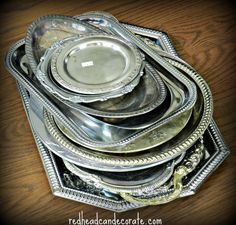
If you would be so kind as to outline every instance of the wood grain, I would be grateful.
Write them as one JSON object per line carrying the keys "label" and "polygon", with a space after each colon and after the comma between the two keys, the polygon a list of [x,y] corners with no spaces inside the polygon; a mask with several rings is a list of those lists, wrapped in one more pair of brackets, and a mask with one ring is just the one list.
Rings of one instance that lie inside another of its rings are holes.
{"label": "wood grain", "polygon": [[[235,115],[236,111],[235,64],[236,60],[235,47],[235,11],[232,5],[226,1],[137,1],[71,1],[7,1],[1,4],[0,52],[1,62],[3,62],[5,54],[10,45],[24,37],[28,25],[39,16],[50,14],[76,15],[88,11],[99,10],[108,11],[124,22],[161,30],[168,33],[181,57],[196,68],[201,75],[206,79],[212,91],[214,99],[214,117],[231,151],[231,155],[204,184],[196,195],[178,200],[165,205],[145,208],[118,214],[117,218],[134,218],[139,210],[141,218],[161,218],[164,224],[225,224],[234,217],[235,187],[235,173],[236,147],[235,134],[236,126]],[[68,219],[77,217],[79,211],[83,210],[84,214],[87,218],[94,217],[97,211],[102,218],[109,218],[113,216],[111,212],[91,206],[55,197],[51,194],[47,179],[45,174],[15,85],[15,81],[5,69],[3,63],[0,63],[0,94],[1,98],[0,117],[1,124],[0,129],[0,171],[1,175],[0,192],[1,216],[7,224],[31,224],[35,225],[42,224],[68,224]]]}

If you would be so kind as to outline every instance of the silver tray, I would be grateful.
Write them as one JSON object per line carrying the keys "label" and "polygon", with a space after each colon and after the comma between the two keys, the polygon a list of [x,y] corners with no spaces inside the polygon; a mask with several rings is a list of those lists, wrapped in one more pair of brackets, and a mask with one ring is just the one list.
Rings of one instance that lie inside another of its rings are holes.
{"label": "silver tray", "polygon": [[130,92],[139,82],[141,74],[142,76],[144,71],[140,70],[140,76],[137,76],[134,80],[123,87],[117,90],[108,93],[104,93],[89,95],[81,93],[76,93],[66,89],[64,89],[55,82],[52,77],[52,75],[50,69],[49,71],[51,58],[57,48],[67,40],[65,39],[55,43],[52,46],[45,51],[44,57],[42,57],[39,64],[37,68],[36,76],[40,82],[49,93],[54,95],[57,99],[66,104],[66,105],[73,106],[73,104],[77,105],[77,107],[75,107],[80,109],[80,105],[74,103],[85,103],[97,101],[104,101],[110,98],[118,97],[125,94]]}
{"label": "silver tray", "polygon": [[[137,208],[143,207],[143,204],[136,204],[125,201],[115,194],[110,193],[87,184],[67,170],[63,166],[63,161],[44,146],[36,134],[32,130],[37,147],[51,188],[53,195],[72,200],[117,212],[122,212]],[[214,121],[212,121],[203,137],[205,139],[206,147],[209,155],[198,167],[196,171],[191,174],[185,179],[183,191],[181,193],[180,197],[186,197],[195,194],[196,192],[202,184],[208,177],[224,160],[229,155],[229,150],[226,146],[218,129]],[[22,101],[27,115],[28,117],[29,97],[26,90],[18,84],[19,91],[21,95]],[[163,191],[162,195],[166,193]],[[30,119],[29,121],[31,125]]]}
{"label": "silver tray", "polygon": [[[45,147],[40,141],[38,137],[34,134],[35,140],[47,174],[52,191],[55,195],[69,199],[94,205],[103,208],[119,212],[144,206],[142,205],[129,203],[110,193],[107,193],[103,191],[87,185],[80,180],[76,180],[68,171],[63,171],[61,165],[60,158],[59,158],[49,151]],[[203,162],[201,164],[195,172],[185,180],[184,187],[180,197],[188,196],[194,194],[201,185],[212,172],[216,169],[229,153],[229,151],[225,145],[217,127],[213,120],[204,135],[205,143],[207,143],[207,148],[210,156]],[[150,36],[158,36],[157,43],[163,43],[161,46],[176,55],[176,53],[167,37],[168,36],[161,32],[129,25],[125,25],[132,30],[135,30],[143,35]],[[23,87],[19,86],[20,93],[25,107],[26,113],[29,105],[28,97]]]}

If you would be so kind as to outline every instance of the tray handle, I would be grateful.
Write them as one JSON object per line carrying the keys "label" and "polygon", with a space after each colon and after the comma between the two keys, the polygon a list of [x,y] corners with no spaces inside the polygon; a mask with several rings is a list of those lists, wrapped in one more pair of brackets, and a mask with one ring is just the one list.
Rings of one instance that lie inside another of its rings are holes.
{"label": "tray handle", "polygon": [[183,189],[183,178],[193,171],[197,166],[200,162],[203,157],[204,153],[204,148],[203,139],[201,138],[195,146],[195,149],[183,160],[182,164],[178,166],[175,170],[173,174],[173,177],[171,181],[169,181],[173,183],[173,190],[172,190],[165,195],[151,198],[145,198],[133,196],[127,193],[120,193],[120,196],[125,200],[132,203],[147,205],[158,205],[167,203],[172,201],[178,198],[180,195]]}

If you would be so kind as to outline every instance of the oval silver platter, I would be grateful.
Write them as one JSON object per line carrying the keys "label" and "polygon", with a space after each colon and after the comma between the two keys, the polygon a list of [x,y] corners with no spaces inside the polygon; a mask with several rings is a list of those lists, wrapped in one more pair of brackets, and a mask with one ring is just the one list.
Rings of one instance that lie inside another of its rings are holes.
{"label": "oval silver platter", "polygon": [[53,77],[60,85],[67,89],[78,93],[89,94],[96,94],[105,93],[119,89],[133,81],[140,73],[142,66],[142,58],[141,54],[137,48],[129,42],[126,41],[115,36],[110,36],[103,34],[89,34],[87,35],[81,35],[76,39],[66,41],[57,48],[53,54],[51,62],[51,69]]}
{"label": "oval silver platter", "polygon": [[[131,144],[126,144],[126,152],[136,152],[144,150],[158,146],[172,138],[180,132],[187,124],[192,113],[192,109],[188,111],[184,112],[171,120],[165,123],[161,124],[151,131],[140,137],[131,142]],[[105,122],[100,122],[91,118],[82,117],[74,112],[78,116],[73,117],[73,120],[84,127],[84,131],[86,129],[87,133],[90,133],[91,138],[98,140],[107,141],[111,141],[118,140],[124,137],[135,135],[135,130],[132,132],[132,124],[130,124],[129,128],[124,129],[121,127],[113,125],[110,125]],[[63,134],[71,140],[76,143],[80,144],[77,138],[59,121],[55,119],[55,123]],[[117,146],[112,148],[96,148],[96,150],[104,152],[120,153],[124,152],[123,145],[121,147]],[[157,115],[156,118],[161,117],[166,114],[157,109],[154,113]],[[145,125],[149,125],[148,121],[147,121],[141,125],[140,130]],[[82,119],[77,120],[79,116]]]}
{"label": "oval silver platter", "polygon": [[[163,148],[155,148],[150,151],[145,153],[135,154],[126,154],[122,157],[121,155],[115,157],[114,155],[95,152],[84,148],[80,146],[76,146],[66,139],[60,132],[53,123],[53,118],[43,118],[42,112],[42,107],[38,111],[38,104],[33,99],[29,113],[32,123],[32,125],[35,131],[43,141],[43,142],[49,149],[57,154],[61,157],[77,165],[81,165],[89,168],[94,167],[96,161],[96,170],[115,171],[129,171],[147,168],[156,165],[164,163],[166,161],[170,160],[174,156],[167,155],[169,149],[173,149],[173,145],[176,147],[175,152],[175,157],[177,156],[176,153],[179,147],[181,147],[181,142],[186,140],[186,136],[191,135],[193,131],[196,127],[202,114],[200,112],[196,112],[192,122],[191,123],[192,126],[188,130],[184,132],[170,143],[166,143]],[[148,162],[155,157],[156,159],[158,155],[159,156],[157,161],[153,162],[153,165]],[[181,148],[181,152],[184,152],[185,148]],[[178,148],[175,144],[180,142]],[[46,124],[48,130],[44,128]],[[187,147],[186,143],[183,147]],[[181,137],[182,141],[178,139]]]}
{"label": "oval silver platter", "polygon": [[162,104],[165,99],[167,93],[166,88],[162,80],[157,72],[146,62],[144,70],[144,75],[140,79],[139,84],[134,88],[132,92],[126,94],[119,97],[110,99],[103,101],[97,101],[89,103],[76,104],[69,102],[62,101],[63,103],[76,110],[80,110],[91,115],[102,117],[111,118],[124,118],[131,117],[147,113],[147,112],[151,111]]}
{"label": "oval silver platter", "polygon": [[[188,145],[184,144],[184,142],[179,146],[183,146],[177,149],[177,151],[173,149],[169,149],[168,154],[165,154],[165,157],[158,153],[158,157],[156,156],[150,158],[148,157],[145,159],[151,162],[161,161],[163,159],[177,154],[182,151],[181,150],[185,149],[199,137],[204,130],[207,125],[207,122],[209,122],[209,117],[211,116],[212,112],[212,108],[211,95],[208,88],[205,83],[206,82],[203,82],[201,77],[197,75],[195,71],[190,71],[190,75],[194,80],[198,82],[200,88],[203,94],[204,98],[205,111],[203,115],[204,115],[201,122],[193,134],[193,139],[190,135],[190,137],[186,139]],[[14,69],[15,67],[15,63],[14,54],[13,55],[9,55],[9,57],[13,57],[10,59],[12,60],[11,65]],[[139,164],[139,160],[133,159],[132,161]],[[125,164],[128,162],[124,162],[120,162]],[[15,50],[11,52],[13,53],[16,51]],[[102,160],[104,159],[100,159],[98,160]],[[13,70],[16,71],[16,69]],[[19,72],[20,71],[16,72],[19,73]]]}

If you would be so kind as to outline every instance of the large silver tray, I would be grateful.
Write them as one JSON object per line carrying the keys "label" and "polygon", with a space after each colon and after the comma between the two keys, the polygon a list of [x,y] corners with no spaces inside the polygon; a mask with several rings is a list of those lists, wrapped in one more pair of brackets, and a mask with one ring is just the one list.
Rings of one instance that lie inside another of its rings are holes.
{"label": "large silver tray", "polygon": [[[87,184],[71,173],[67,170],[63,169],[63,163],[61,159],[55,155],[44,146],[33,130],[32,130],[45,171],[53,194],[57,196],[76,201],[117,212],[121,212],[141,207],[144,205],[131,203],[125,201],[116,195],[94,187]],[[229,153],[229,149],[227,148],[217,127],[213,120],[203,137],[205,140],[206,146],[209,156],[199,165],[197,170],[185,179],[183,191],[181,193],[180,197],[184,197],[195,194],[198,189],[211,173],[222,163]],[[29,97],[25,89],[18,84],[19,89],[24,107],[28,117],[29,101]]]}
{"label": "large silver tray", "polygon": [[[47,174],[52,191],[55,195],[69,199],[71,199],[115,211],[119,212],[143,206],[139,204],[134,204],[126,202],[115,195],[108,193],[102,191],[90,186],[86,186],[81,180],[77,180],[67,171],[63,171],[61,166],[60,158],[59,158],[49,151],[45,147],[40,141],[38,137],[34,133],[35,140]],[[200,186],[212,172],[216,169],[229,153],[229,151],[225,145],[218,129],[213,120],[204,135],[205,143],[207,143],[206,147],[209,153],[209,157],[199,165],[198,169],[187,178],[184,183],[184,188],[181,194],[182,197],[194,194]],[[156,41],[160,46],[175,55],[176,53],[170,42],[165,34],[158,31],[126,25],[129,29],[146,36],[152,36],[158,37]],[[23,102],[27,114],[28,116],[29,99],[23,87],[19,85],[19,88]]]}
{"label": "large silver tray", "polygon": [[[21,51],[18,52],[18,48],[23,46],[24,41],[22,40],[13,45],[9,51],[6,57],[6,64],[13,76],[17,78],[23,86],[27,88],[45,108],[71,132],[79,143],[83,146],[91,148],[112,148],[115,146],[125,146],[126,143],[129,143],[138,138],[149,133],[154,130],[158,127],[166,123],[182,112],[181,107],[176,111],[177,115],[171,115],[167,118],[164,118],[148,127],[142,130],[133,132],[126,135],[122,137],[119,136],[116,140],[110,139],[105,142],[104,141],[96,140],[92,137],[91,138],[91,133],[87,132],[79,126],[72,122],[67,113],[63,112],[59,106],[50,98],[46,94],[39,85],[34,82],[27,76],[21,72],[23,70],[19,66],[19,59],[22,54],[25,54]],[[151,163],[162,160],[167,160],[167,158],[173,157],[179,154],[184,151],[194,143],[204,132],[210,122],[212,114],[212,105],[211,94],[209,89],[205,81],[193,70],[185,66],[191,79],[198,83],[204,98],[204,110],[202,118],[199,124],[193,133],[176,149],[172,148],[166,153],[157,155],[148,160],[150,164]],[[179,63],[178,61],[174,60],[175,66],[182,68],[183,63]],[[84,121],[80,119],[80,121],[84,123]],[[140,163],[136,161],[135,163]],[[147,163],[143,161],[142,163]]]}

